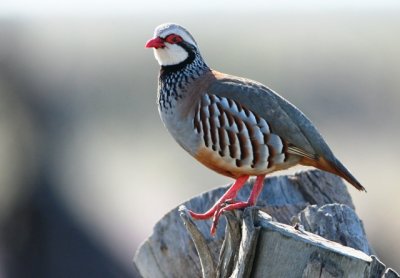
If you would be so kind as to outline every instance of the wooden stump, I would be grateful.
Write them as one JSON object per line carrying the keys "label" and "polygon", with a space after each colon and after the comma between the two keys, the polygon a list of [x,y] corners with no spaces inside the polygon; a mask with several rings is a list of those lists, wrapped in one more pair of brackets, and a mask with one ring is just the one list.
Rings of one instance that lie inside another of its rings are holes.
{"label": "wooden stump", "polygon": [[[397,273],[385,267],[375,256],[370,256],[373,252],[368,243],[361,220],[356,215],[353,204],[345,186],[339,177],[317,170],[311,170],[288,176],[271,177],[265,180],[265,185],[258,202],[258,207],[248,208],[243,211],[238,211],[225,213],[226,222],[221,219],[215,238],[210,236],[210,221],[193,221],[188,214],[186,207],[192,210],[201,212],[206,210],[226,191],[226,187],[219,188],[203,194],[188,201],[178,210],[177,208],[166,214],[156,225],[152,234],[137,251],[134,261],[142,276],[155,278],[160,277],[399,277]],[[251,181],[239,193],[238,200],[246,200],[251,190]]]}

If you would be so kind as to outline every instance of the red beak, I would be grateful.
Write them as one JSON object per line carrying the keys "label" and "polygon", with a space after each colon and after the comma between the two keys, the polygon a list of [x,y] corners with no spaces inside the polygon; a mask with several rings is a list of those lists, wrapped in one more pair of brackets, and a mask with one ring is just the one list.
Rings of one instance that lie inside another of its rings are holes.
{"label": "red beak", "polygon": [[150,39],[149,42],[148,40],[145,46],[147,48],[154,48],[158,49],[159,48],[163,48],[165,47],[164,40],[159,37],[155,37],[157,38]]}

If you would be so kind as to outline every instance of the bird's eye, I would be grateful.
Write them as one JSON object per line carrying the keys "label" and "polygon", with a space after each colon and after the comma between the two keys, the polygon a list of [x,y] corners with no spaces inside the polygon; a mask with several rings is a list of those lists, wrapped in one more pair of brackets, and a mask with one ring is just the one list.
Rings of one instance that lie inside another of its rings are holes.
{"label": "bird's eye", "polygon": [[172,35],[168,35],[165,40],[167,42],[171,44],[175,44],[183,41],[182,37],[179,37],[181,36],[174,34],[170,34]]}

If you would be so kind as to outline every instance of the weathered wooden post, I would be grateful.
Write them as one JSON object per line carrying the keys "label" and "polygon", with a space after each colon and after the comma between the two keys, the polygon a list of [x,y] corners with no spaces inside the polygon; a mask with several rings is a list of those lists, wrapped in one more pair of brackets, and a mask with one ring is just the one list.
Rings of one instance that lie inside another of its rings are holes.
{"label": "weathered wooden post", "polygon": [[[394,270],[388,269],[375,257],[366,237],[362,223],[354,211],[354,206],[345,186],[340,178],[318,170],[299,172],[297,175],[266,178],[264,189],[258,201],[259,206],[225,214],[226,224],[221,221],[215,237],[209,235],[210,221],[192,221],[187,212],[186,207],[196,211],[204,211],[221,196],[225,188],[219,188],[203,194],[188,201],[184,205],[169,212],[157,223],[152,234],[140,247],[133,260],[143,277],[319,277],[400,277]],[[252,186],[248,183],[237,198],[245,200]]]}

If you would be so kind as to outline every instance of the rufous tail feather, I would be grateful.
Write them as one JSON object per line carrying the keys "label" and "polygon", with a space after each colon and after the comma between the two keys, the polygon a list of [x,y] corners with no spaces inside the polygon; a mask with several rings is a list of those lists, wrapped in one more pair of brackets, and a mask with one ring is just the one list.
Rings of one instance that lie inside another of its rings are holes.
{"label": "rufous tail feather", "polygon": [[300,160],[300,164],[307,166],[312,166],[319,169],[332,173],[341,177],[344,179],[356,188],[361,191],[366,191],[366,190],[356,179],[338,160],[334,161],[337,163],[331,162],[320,156],[313,159],[312,159],[308,157],[304,157]]}

